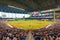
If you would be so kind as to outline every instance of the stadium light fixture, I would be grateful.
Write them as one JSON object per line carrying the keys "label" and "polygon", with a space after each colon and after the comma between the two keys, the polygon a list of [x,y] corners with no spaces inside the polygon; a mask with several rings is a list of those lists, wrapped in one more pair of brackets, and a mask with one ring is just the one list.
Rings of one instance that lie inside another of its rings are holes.
{"label": "stadium light fixture", "polygon": [[24,10],[24,9],[16,7],[9,5],[7,6],[10,7],[15,8],[20,10]]}

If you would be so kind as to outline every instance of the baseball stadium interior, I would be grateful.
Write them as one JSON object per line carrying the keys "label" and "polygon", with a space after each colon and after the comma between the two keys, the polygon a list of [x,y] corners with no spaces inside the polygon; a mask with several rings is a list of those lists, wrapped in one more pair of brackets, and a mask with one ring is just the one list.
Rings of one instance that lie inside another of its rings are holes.
{"label": "baseball stadium interior", "polygon": [[0,40],[60,40],[60,0],[0,0]]}

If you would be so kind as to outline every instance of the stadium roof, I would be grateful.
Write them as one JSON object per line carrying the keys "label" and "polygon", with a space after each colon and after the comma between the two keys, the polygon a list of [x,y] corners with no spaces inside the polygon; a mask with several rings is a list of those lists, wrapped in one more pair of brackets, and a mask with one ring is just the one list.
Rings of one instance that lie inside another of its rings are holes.
{"label": "stadium roof", "polygon": [[51,9],[55,8],[60,7],[60,0],[0,0],[0,3],[11,5],[17,7],[24,9],[28,11],[33,11],[44,10]]}
{"label": "stadium roof", "polygon": [[60,8],[56,8],[54,9],[53,9],[41,11],[41,13],[50,12],[55,12],[53,11],[60,12]]}

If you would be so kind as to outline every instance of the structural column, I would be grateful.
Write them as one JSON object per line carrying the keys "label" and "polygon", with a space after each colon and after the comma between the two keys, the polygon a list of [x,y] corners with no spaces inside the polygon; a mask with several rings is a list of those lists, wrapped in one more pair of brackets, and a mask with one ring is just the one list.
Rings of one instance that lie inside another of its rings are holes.
{"label": "structural column", "polygon": [[53,15],[54,17],[53,18],[55,23],[56,18],[56,15],[55,10]]}

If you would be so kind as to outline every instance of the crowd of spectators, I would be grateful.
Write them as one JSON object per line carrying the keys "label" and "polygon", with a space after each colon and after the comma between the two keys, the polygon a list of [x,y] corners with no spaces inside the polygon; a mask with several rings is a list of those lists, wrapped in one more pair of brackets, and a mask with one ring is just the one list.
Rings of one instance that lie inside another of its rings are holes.
{"label": "crowd of spectators", "polygon": [[41,30],[43,31],[39,30],[37,32],[37,30],[32,32],[34,39],[35,40],[60,40],[60,29],[55,29],[53,30]]}
{"label": "crowd of spectators", "polygon": [[[60,29],[48,30],[29,30],[31,31],[23,30],[19,30],[7,29],[3,30],[5,29],[0,29],[0,40],[26,40],[27,37],[29,33],[29,31],[32,35],[34,40],[60,40]],[[28,38],[27,40],[29,40]]]}
{"label": "crowd of spectators", "polygon": [[0,40],[25,40],[25,39],[27,36],[28,32],[23,30],[15,30],[11,29],[13,30],[7,29],[3,30],[5,29],[0,29]]}

